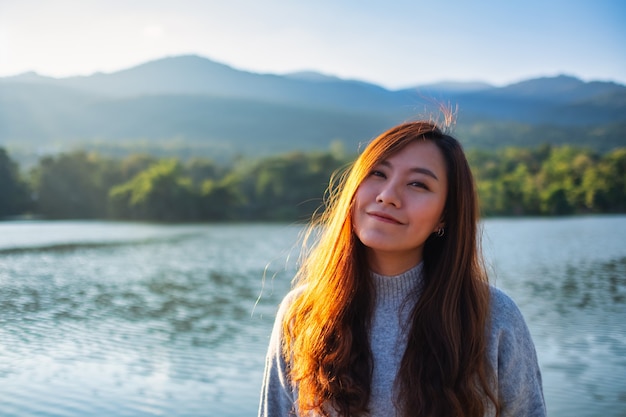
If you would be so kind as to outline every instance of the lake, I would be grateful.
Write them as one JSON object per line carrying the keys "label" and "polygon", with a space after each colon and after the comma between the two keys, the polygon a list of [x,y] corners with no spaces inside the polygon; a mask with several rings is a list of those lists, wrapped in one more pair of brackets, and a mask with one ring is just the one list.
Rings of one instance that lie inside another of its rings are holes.
{"label": "lake", "polygon": [[[289,289],[297,258],[301,226],[277,224],[159,225],[138,223],[21,221],[0,222],[0,416],[130,416],[256,416],[265,352],[277,304]],[[592,216],[564,218],[487,219],[484,223],[483,245],[493,283],[509,294],[519,305],[534,337],[543,374],[549,416],[626,416],[626,216]]]}

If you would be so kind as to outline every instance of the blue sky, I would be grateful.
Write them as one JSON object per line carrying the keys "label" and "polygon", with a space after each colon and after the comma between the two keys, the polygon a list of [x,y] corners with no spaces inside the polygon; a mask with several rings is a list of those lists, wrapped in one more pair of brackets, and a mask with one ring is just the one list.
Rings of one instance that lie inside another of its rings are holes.
{"label": "blue sky", "polygon": [[568,74],[587,80],[609,80],[626,84],[626,2],[619,0],[566,1],[562,0],[460,1],[324,0],[309,1],[281,0],[0,0],[0,77],[31,71],[57,77],[115,71],[166,56],[195,53],[241,69],[258,72],[281,73],[303,70],[315,70],[327,74],[373,82],[389,88],[396,88],[441,81],[481,81],[502,85],[533,77]]}

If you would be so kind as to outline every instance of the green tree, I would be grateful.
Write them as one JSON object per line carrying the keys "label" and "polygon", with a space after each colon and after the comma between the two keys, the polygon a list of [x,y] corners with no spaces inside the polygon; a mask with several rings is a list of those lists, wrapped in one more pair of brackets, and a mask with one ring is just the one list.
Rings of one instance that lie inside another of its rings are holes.
{"label": "green tree", "polygon": [[260,218],[271,220],[287,219],[294,220],[301,220],[308,219],[314,211],[321,207],[325,190],[327,189],[330,177],[344,162],[336,159],[329,153],[312,153],[306,154],[297,152],[264,159],[252,171],[251,178],[254,179],[251,205]]}
{"label": "green tree", "polygon": [[604,156],[597,166],[599,181],[604,192],[601,196],[604,204],[601,208],[606,212],[626,212],[626,148],[618,148]]}
{"label": "green tree", "polygon": [[28,187],[20,175],[18,166],[9,156],[5,149],[0,148],[0,218],[21,214],[30,209],[30,197]]}
{"label": "green tree", "polygon": [[204,181],[208,179],[213,180],[217,180],[221,178],[226,174],[226,170],[211,159],[203,158],[194,158],[185,164],[184,170],[185,174],[190,177],[194,185],[201,188]]}
{"label": "green tree", "polygon": [[242,219],[245,216],[243,208],[247,205],[248,200],[242,192],[242,182],[240,177],[233,173],[220,180],[206,179],[202,185],[200,201],[200,210],[202,219],[211,221],[230,220]]}
{"label": "green tree", "polygon": [[194,192],[191,179],[182,175],[182,168],[178,160],[161,160],[138,174],[128,182],[114,187],[110,190],[109,194],[111,211],[114,217],[121,218],[162,221],[186,221],[199,219],[198,200],[198,195]]}
{"label": "green tree", "polygon": [[[323,198],[331,176],[351,160],[337,144],[326,152],[294,152],[256,160],[241,158],[233,161],[231,166],[220,165],[208,159],[194,159],[185,164],[173,159],[159,159],[144,155],[133,155],[121,160],[104,158],[83,152],[77,152],[44,158],[32,172],[32,188],[40,214],[50,218],[117,218],[143,220],[174,221],[271,220],[282,221],[305,220],[317,209],[323,209]],[[582,148],[543,145],[533,149],[519,148],[499,148],[493,151],[471,150],[467,154],[475,176],[483,215],[559,215],[579,213],[626,212],[626,148],[619,148],[603,155]],[[19,213],[28,198],[28,190],[20,180],[17,166],[0,148],[0,216]]]}
{"label": "green tree", "polygon": [[594,156],[590,151],[578,149],[570,146],[554,147],[549,156],[544,162],[538,175],[538,185],[540,189],[540,203],[542,213],[560,215],[580,212],[586,209],[584,192],[582,187],[585,170],[594,164]]}
{"label": "green tree", "polygon": [[33,187],[35,194],[38,213],[49,218],[104,218],[108,215],[106,210],[108,191],[111,185],[110,181],[117,168],[114,164],[94,154],[88,154],[82,151],[62,154],[57,157],[44,157],[31,173]]}
{"label": "green tree", "polygon": [[503,197],[504,193],[502,183],[496,180],[482,180],[477,182],[477,188],[481,212],[484,216],[501,215],[506,214],[505,209],[505,205],[503,201]]}
{"label": "green tree", "polygon": [[147,169],[151,166],[159,162],[159,160],[151,155],[141,154],[135,154],[125,157],[121,162],[118,170],[119,174],[117,184],[127,181],[134,177],[141,172]]}

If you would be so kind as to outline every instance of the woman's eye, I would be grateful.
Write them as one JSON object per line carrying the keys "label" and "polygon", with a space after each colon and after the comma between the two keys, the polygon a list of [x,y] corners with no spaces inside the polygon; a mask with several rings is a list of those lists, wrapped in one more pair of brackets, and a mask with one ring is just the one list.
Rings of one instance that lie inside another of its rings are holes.
{"label": "woman's eye", "polygon": [[380,177],[385,178],[385,174],[383,172],[376,170],[375,170],[370,173],[371,176],[376,176]]}
{"label": "woman's eye", "polygon": [[422,182],[418,181],[414,181],[416,182],[412,182],[408,185],[410,185],[414,187],[420,188],[428,190],[428,188],[426,184]]}

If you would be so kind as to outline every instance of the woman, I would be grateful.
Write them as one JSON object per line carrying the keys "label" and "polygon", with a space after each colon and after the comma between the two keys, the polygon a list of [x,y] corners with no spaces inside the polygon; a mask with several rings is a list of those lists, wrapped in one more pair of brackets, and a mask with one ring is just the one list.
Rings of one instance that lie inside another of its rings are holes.
{"label": "woman", "polygon": [[304,259],[296,278],[297,285],[281,304],[269,345],[259,416],[545,416],[545,409],[540,374],[533,342],[518,308],[505,294],[489,286],[479,252],[477,199],[472,175],[460,144],[429,121],[400,124],[379,136],[362,153],[331,195],[327,209],[310,230],[322,230],[315,246]]}

